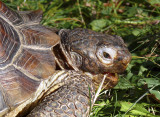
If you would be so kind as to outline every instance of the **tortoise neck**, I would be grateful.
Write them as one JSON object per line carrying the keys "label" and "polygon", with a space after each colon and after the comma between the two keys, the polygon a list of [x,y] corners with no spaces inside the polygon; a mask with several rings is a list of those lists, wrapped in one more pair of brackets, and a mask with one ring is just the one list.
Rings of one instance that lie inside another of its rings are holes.
{"label": "tortoise neck", "polygon": [[57,44],[57,45],[53,47],[53,52],[55,57],[56,65],[56,69],[62,69],[75,70],[72,64],[68,59],[68,53],[62,48],[61,44]]}

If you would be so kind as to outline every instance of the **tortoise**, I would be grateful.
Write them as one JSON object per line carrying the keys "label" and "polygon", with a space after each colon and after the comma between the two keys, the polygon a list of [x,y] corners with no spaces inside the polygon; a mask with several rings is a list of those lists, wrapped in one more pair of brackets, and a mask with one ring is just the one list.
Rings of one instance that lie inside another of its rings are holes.
{"label": "tortoise", "polygon": [[105,85],[107,85],[106,89],[114,87],[118,83],[118,78],[117,74],[124,72],[131,59],[131,55],[122,38],[118,36],[113,36],[92,31],[93,30],[79,28],[71,30],[69,29],[63,29],[57,30],[43,26],[40,23],[43,14],[41,10],[31,11],[15,11],[5,5],[4,3],[0,2],[0,116],[13,117],[18,116],[25,116],[32,117],[36,116],[41,117],[87,117],[89,114],[95,93],[96,88],[101,81],[104,75],[106,75]]}

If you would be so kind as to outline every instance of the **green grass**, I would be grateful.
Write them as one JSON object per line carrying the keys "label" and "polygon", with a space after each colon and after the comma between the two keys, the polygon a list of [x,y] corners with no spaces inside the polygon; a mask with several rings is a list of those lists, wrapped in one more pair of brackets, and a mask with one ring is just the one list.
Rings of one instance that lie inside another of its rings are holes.
{"label": "green grass", "polygon": [[32,10],[41,9],[44,11],[44,15],[43,19],[41,23],[51,27],[55,27],[59,29],[64,28],[72,29],[77,27],[88,28],[96,31],[114,35],[118,35],[122,37],[125,41],[129,49],[132,54],[132,60],[124,74],[120,76],[120,80],[117,86],[113,89],[106,92],[102,90],[102,95],[100,95],[95,105],[91,114],[91,117],[147,117],[145,116],[154,117],[160,117],[160,22],[160,0],[94,0],[31,0],[1,0],[14,9],[21,10]]}

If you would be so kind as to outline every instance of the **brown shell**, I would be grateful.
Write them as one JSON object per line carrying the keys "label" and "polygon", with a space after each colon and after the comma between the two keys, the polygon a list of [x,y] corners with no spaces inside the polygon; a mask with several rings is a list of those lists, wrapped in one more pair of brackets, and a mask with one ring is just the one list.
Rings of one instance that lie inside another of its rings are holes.
{"label": "brown shell", "polygon": [[39,10],[30,12],[17,12],[10,9],[4,4],[0,0],[0,113],[6,112],[8,110],[23,102],[32,96],[32,95],[36,90],[40,83],[42,79],[45,79],[52,75],[55,71],[55,62],[52,50],[52,47],[59,43],[60,39],[55,33],[49,29],[39,24],[43,12]]}

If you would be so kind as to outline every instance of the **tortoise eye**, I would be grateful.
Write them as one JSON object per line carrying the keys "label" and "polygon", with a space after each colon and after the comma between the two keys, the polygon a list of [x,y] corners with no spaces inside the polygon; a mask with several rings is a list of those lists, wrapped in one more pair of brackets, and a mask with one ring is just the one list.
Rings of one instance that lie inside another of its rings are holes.
{"label": "tortoise eye", "polygon": [[103,53],[104,58],[112,59],[111,58],[111,57],[108,53],[104,52]]}
{"label": "tortoise eye", "polygon": [[112,64],[114,60],[117,55],[117,51],[111,47],[108,47],[105,46],[98,48],[96,54],[96,55],[101,63],[104,64]]}

